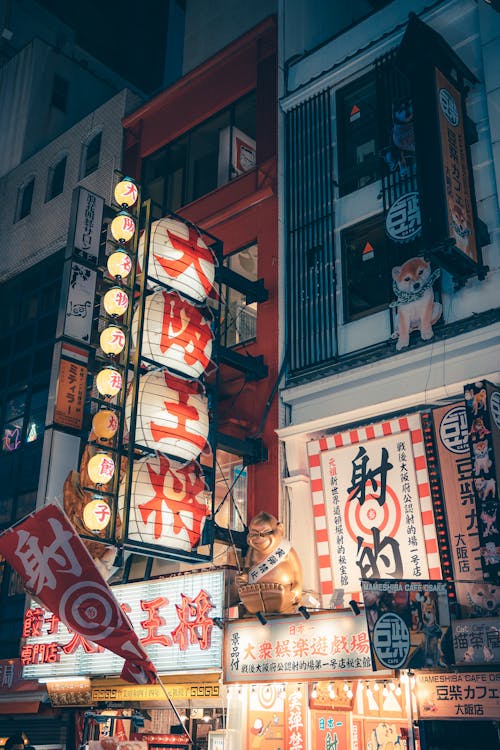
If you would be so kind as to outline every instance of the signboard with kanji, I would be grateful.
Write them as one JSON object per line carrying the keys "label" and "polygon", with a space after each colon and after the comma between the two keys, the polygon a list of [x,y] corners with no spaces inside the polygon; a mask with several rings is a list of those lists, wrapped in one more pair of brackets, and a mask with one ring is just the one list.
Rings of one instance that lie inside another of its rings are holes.
{"label": "signboard with kanji", "polygon": [[372,674],[368,634],[364,618],[354,616],[351,611],[333,611],[328,613],[312,614],[309,620],[293,616],[269,619],[267,626],[253,620],[241,620],[230,622],[226,625],[224,656],[224,683],[265,682],[275,679],[282,681],[296,681],[327,680],[336,677],[362,677]]}
{"label": "signboard with kanji", "polygon": [[102,197],[89,191],[81,187],[77,191],[76,205],[75,232],[73,246],[76,254],[88,261],[96,263],[98,259],[101,236],[104,205],[104,201]]}
{"label": "signboard with kanji", "polygon": [[316,532],[316,543],[322,592],[325,597],[330,597],[335,590],[344,590],[352,595],[360,591],[360,579],[395,578],[430,579],[441,578],[441,572],[420,414],[415,414],[329,436],[308,443],[312,495]]}
{"label": "signboard with kanji", "polygon": [[452,624],[454,659],[456,665],[475,665],[488,666],[500,663],[500,617],[486,617],[484,618],[472,618],[460,620],[454,620]]}
{"label": "signboard with kanji", "polygon": [[69,427],[78,430],[82,428],[87,372],[87,368],[82,365],[63,358],[60,358],[59,375],[54,413],[54,423],[65,427]]}
{"label": "signboard with kanji", "polygon": [[[115,586],[112,590],[117,600],[128,616],[141,643],[158,672],[190,672],[221,669],[222,633],[213,623],[212,617],[222,617],[223,589],[223,571],[211,571],[142,583]],[[25,615],[23,635],[26,639],[21,651],[21,657],[24,667],[24,678],[59,677],[78,675],[119,675],[122,668],[123,659],[69,630],[52,614],[40,608],[35,601]]]}
{"label": "signboard with kanji", "polygon": [[416,673],[416,692],[419,720],[430,719],[461,719],[498,720],[500,713],[500,672],[468,672],[448,674],[441,673],[435,674]]}

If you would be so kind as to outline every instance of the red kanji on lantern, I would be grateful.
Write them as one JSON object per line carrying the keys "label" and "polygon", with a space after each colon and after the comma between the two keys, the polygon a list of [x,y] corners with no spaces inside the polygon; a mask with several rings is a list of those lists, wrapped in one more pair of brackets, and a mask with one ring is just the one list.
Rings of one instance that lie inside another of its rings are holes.
{"label": "red kanji on lantern", "polygon": [[186,365],[192,366],[199,362],[202,371],[207,370],[210,360],[206,353],[207,347],[213,339],[213,334],[208,319],[202,315],[199,309],[183,301],[178,295],[164,293],[163,323],[160,344],[160,351],[165,354],[172,346],[181,347],[183,360]]}

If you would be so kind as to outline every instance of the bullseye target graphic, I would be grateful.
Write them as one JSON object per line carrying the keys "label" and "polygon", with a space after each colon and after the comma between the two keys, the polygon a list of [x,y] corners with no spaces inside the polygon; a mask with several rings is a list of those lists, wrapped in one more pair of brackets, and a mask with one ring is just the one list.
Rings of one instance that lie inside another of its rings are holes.
{"label": "bullseye target graphic", "polygon": [[268,710],[272,709],[277,699],[278,695],[276,686],[272,685],[262,685],[258,687],[258,699],[263,709],[267,709]]}
{"label": "bullseye target graphic", "polygon": [[354,542],[358,544],[358,536],[363,538],[363,546],[373,548],[373,534],[372,529],[377,528],[383,536],[395,537],[400,529],[401,519],[401,507],[398,497],[391,487],[387,486],[384,504],[379,504],[379,496],[374,494],[366,493],[364,501],[362,505],[357,498],[350,499],[345,503],[344,518],[347,532]]}
{"label": "bullseye target graphic", "polygon": [[102,585],[89,581],[83,581],[75,584],[67,589],[61,600],[59,609],[60,619],[85,637],[92,641],[99,641],[105,639],[120,627],[123,623],[120,617],[121,613],[117,608],[109,591]]}

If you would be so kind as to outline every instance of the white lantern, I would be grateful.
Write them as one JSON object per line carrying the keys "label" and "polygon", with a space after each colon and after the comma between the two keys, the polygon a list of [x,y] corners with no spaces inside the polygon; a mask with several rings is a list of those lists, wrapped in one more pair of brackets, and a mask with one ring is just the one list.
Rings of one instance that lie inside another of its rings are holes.
{"label": "white lantern", "polygon": [[87,471],[91,481],[97,485],[103,485],[108,483],[113,478],[115,467],[112,457],[106,453],[98,453],[90,458],[87,467]]}
{"label": "white lantern", "polygon": [[122,207],[131,207],[136,203],[138,196],[138,189],[136,183],[129,177],[125,177],[115,186],[114,193],[115,202]]}
{"label": "white lantern", "polygon": [[103,295],[103,305],[107,314],[113,317],[118,317],[123,315],[128,308],[129,300],[127,293],[121,287],[112,287]]}
{"label": "white lantern", "polygon": [[125,211],[120,211],[112,221],[110,226],[111,234],[116,241],[124,244],[132,238],[135,232],[135,222],[133,217]]}
{"label": "white lantern", "polygon": [[123,380],[121,373],[114,368],[107,367],[99,372],[96,377],[96,386],[99,393],[106,398],[111,398],[117,395],[122,388]]}
{"label": "white lantern", "polygon": [[[206,517],[210,513],[205,500],[209,491],[204,479],[200,465],[194,461],[184,465],[161,454],[144,458],[134,462],[133,468],[130,499],[128,537],[132,540],[148,544],[189,551],[199,544]],[[122,488],[119,507],[123,507],[124,497]]]}
{"label": "white lantern", "polygon": [[95,499],[86,504],[83,510],[83,522],[85,526],[89,531],[94,532],[101,531],[106,528],[110,520],[111,512],[109,505],[104,499]]}
{"label": "white lantern", "polygon": [[123,279],[128,276],[132,268],[132,261],[129,255],[125,252],[121,250],[117,250],[109,255],[107,259],[107,270],[111,276],[117,279]]}
{"label": "white lantern", "polygon": [[[175,457],[184,462],[196,459],[206,446],[209,428],[208,409],[208,401],[198,381],[189,381],[175,377],[166,371],[154,371],[140,377],[136,421],[135,442],[146,447]],[[126,419],[129,426],[132,404],[131,393],[126,400]]]}
{"label": "white lantern", "polygon": [[110,326],[104,329],[103,329],[100,335],[100,346],[104,353],[110,355],[119,355],[125,346],[125,335],[122,329],[115,326]]}
{"label": "white lantern", "polygon": [[[164,218],[151,224],[148,270],[148,275],[173,288],[183,295],[197,302],[204,302],[213,288],[215,274],[215,258],[196,230],[181,221],[168,218]],[[139,241],[138,260],[140,267],[144,268],[144,234]]]}
{"label": "white lantern", "polygon": [[[164,366],[189,378],[199,378],[209,366],[212,349],[213,335],[210,318],[198,308],[180,297],[177,293],[162,291],[149,296],[146,300],[143,329],[142,348],[142,355]],[[132,339],[135,347],[137,344],[138,313],[135,312],[132,325]]]}

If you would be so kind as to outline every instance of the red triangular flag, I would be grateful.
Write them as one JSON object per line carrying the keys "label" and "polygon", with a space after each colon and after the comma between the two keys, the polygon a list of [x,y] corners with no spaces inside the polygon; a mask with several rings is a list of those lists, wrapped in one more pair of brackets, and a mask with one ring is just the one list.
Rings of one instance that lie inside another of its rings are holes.
{"label": "red triangular flag", "polygon": [[0,552],[22,579],[27,590],[41,602],[45,608],[53,613],[69,628],[86,639],[106,648],[125,659],[121,675],[124,680],[141,684],[157,682],[157,673],[139,640],[128,618],[113,595],[112,591],[98,571],[88,551],[64,512],[57,504],[48,504],[27,517],[0,535]]}

